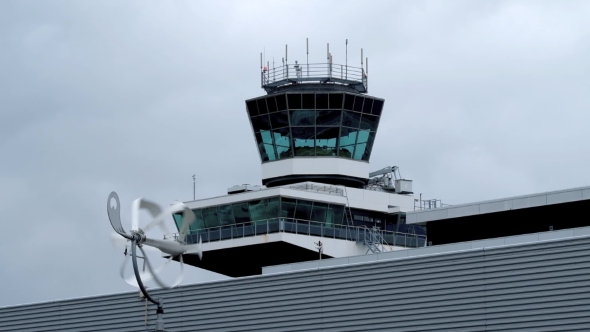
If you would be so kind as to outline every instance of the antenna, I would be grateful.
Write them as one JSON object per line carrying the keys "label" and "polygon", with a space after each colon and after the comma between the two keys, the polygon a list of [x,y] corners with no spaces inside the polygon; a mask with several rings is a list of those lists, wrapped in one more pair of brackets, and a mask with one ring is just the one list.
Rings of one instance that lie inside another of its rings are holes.
{"label": "antenna", "polygon": [[306,46],[307,62],[307,75],[309,78],[309,51],[308,38],[306,38]]}
{"label": "antenna", "polygon": [[193,201],[196,200],[196,175],[194,174],[192,175],[193,183]]}
{"label": "antenna", "polygon": [[286,78],[290,77],[289,76],[288,59],[288,46],[286,43],[285,48],[285,57],[286,69],[285,67],[286,71]]}
{"label": "antenna", "polygon": [[346,39],[345,56],[346,57],[345,64],[346,73],[345,75],[345,79],[347,79],[347,53],[348,39]]}
{"label": "antenna", "polygon": [[[115,232],[111,237],[113,244],[122,243],[126,248],[130,243],[131,249],[131,256],[125,248],[125,259],[120,270],[120,275],[124,281],[133,286],[138,287],[145,298],[151,302],[157,305],[157,317],[155,325],[155,331],[164,331],[163,310],[163,302],[161,298],[155,299],[149,295],[143,283],[153,279],[161,288],[168,289],[177,286],[183,280],[183,254],[187,252],[185,237],[190,225],[196,220],[194,213],[182,203],[175,204],[164,210],[157,204],[142,198],[135,200],[132,205],[132,228],[129,234],[122,227],[120,216],[121,205],[117,193],[112,191],[107,200],[107,213],[112,226]],[[160,227],[165,234],[169,234],[163,222],[166,216],[182,212],[183,222],[177,238],[173,240],[161,240],[147,237],[146,232],[154,226]],[[178,279],[171,285],[166,284],[157,276],[174,257],[178,257],[180,264],[181,273]],[[164,266],[154,269],[145,252],[148,248],[156,249],[170,256]],[[143,229],[138,227],[138,222],[137,218],[141,209],[147,210],[153,218]],[[124,271],[130,255],[134,272],[134,277],[125,278]],[[147,272],[140,272],[137,263],[139,257],[143,258],[143,262],[147,267]],[[197,255],[202,259],[201,239],[199,239]],[[141,250],[142,257],[137,255],[137,246]]]}

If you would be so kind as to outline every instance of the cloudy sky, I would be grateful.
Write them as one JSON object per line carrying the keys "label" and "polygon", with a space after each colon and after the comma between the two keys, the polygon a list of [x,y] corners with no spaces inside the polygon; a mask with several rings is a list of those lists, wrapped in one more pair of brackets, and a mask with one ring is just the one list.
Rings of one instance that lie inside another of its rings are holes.
{"label": "cloudy sky", "polygon": [[[589,185],[590,142],[590,2],[584,1],[268,1],[42,1],[0,0],[0,281],[0,306],[133,290],[119,279],[118,271],[123,255],[111,247],[105,202],[110,191],[117,190],[123,203],[123,218],[128,221],[130,204],[135,198],[146,197],[163,204],[192,199],[192,174],[197,174],[197,198],[221,195],[232,185],[246,183],[260,184],[260,163],[246,115],[244,100],[264,94],[259,85],[259,52],[265,50],[267,59],[281,59],[285,44],[289,44],[290,59],[305,61],[305,38],[310,38],[310,62],[322,62],[328,41],[336,64],[344,62],[345,39],[349,39],[349,59],[360,62],[360,47],[370,59],[370,94],[387,99],[371,161],[373,169],[398,164],[404,177],[413,179],[415,192],[452,204]],[[221,276],[191,268],[185,282],[212,280]]]}

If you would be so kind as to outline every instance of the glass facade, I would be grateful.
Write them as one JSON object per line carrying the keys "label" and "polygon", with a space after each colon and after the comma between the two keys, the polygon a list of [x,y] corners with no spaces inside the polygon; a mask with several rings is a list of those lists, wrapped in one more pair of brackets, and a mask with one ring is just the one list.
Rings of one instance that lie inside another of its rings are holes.
{"label": "glass facade", "polygon": [[[329,227],[333,225],[345,225],[349,224],[345,218],[343,205],[333,204],[278,196],[262,199],[203,208],[193,210],[197,219],[190,227],[190,232],[193,233],[201,229],[228,226],[239,224],[262,224],[268,220],[281,218],[297,220],[302,222],[309,221],[323,224]],[[352,208],[350,212],[352,216],[352,226],[365,226],[369,228],[375,226],[383,230],[413,234],[426,235],[425,227],[417,225],[405,225],[405,215],[392,215],[374,211],[356,209]],[[182,214],[174,214],[174,218],[177,228],[180,229],[182,224]]]}
{"label": "glass facade", "polygon": [[247,109],[261,158],[263,162],[275,161],[287,158],[317,156],[327,156],[369,161],[370,156],[383,106],[384,100],[367,96],[344,93],[289,93],[269,96],[246,101]]}
{"label": "glass facade", "polygon": [[[331,204],[298,199],[293,199],[285,197],[273,197],[263,199],[204,208],[193,210],[197,219],[190,227],[191,233],[201,229],[247,223],[265,222],[270,219],[286,218],[304,221],[312,221],[329,225],[335,225],[343,224],[344,209],[344,205]],[[182,214],[174,214],[173,216],[178,229],[180,229],[182,224]]]}

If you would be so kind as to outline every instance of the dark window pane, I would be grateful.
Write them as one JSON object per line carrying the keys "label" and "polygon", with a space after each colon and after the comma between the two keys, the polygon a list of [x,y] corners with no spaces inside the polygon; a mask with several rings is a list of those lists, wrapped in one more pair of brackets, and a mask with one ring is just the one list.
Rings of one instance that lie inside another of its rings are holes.
{"label": "dark window pane", "polygon": [[278,197],[267,198],[267,203],[266,210],[268,218],[278,218],[279,216],[280,198]]}
{"label": "dark window pane", "polygon": [[346,158],[353,158],[354,149],[358,134],[358,130],[356,129],[347,128],[343,127],[340,134],[339,147],[340,145],[338,156]]}
{"label": "dark window pane", "polygon": [[328,94],[316,94],[316,109],[327,109],[328,107]]}
{"label": "dark window pane", "polygon": [[246,104],[247,104],[248,112],[250,116],[254,116],[259,114],[258,111],[258,107],[256,101],[247,101]]}
{"label": "dark window pane", "polygon": [[363,114],[362,113],[361,119],[361,123],[360,128],[362,129],[366,129],[374,131],[376,131],[378,126],[379,117],[373,115]]}
{"label": "dark window pane", "polygon": [[235,224],[235,221],[231,204],[227,205],[218,206],[217,209],[218,218],[221,226]]}
{"label": "dark window pane", "polygon": [[353,159],[352,158],[354,151],[355,145],[351,145],[349,146],[341,146],[339,149],[338,157],[347,158]]}
{"label": "dark window pane", "polygon": [[357,112],[361,112],[363,107],[363,103],[364,97],[358,96],[356,96],[354,105],[353,110]]}
{"label": "dark window pane", "polygon": [[291,109],[301,109],[301,95],[299,94],[287,94],[288,100],[288,108]]}
{"label": "dark window pane", "polygon": [[269,157],[267,153],[266,152],[265,144],[263,143],[263,139],[261,134],[260,133],[256,133],[255,135],[257,144],[261,158],[263,162],[268,161],[269,161]]}
{"label": "dark window pane", "polygon": [[317,222],[325,223],[326,221],[327,212],[328,208],[329,205],[327,203],[315,202],[314,201],[313,205],[311,217],[311,220]]}
{"label": "dark window pane", "polygon": [[288,109],[287,108],[287,105],[285,96],[286,95],[283,94],[275,96],[277,106],[277,110],[279,111]]}
{"label": "dark window pane", "polygon": [[344,126],[341,130],[340,139],[340,143],[339,141],[340,146],[346,146],[355,144],[357,139],[358,131],[357,129],[345,128]]}
{"label": "dark window pane", "polygon": [[329,95],[329,108],[332,109],[342,109],[343,98],[343,94],[337,93],[333,93]]}
{"label": "dark window pane", "polygon": [[280,204],[281,211],[280,216],[286,218],[293,218],[295,212],[296,200],[294,199],[282,197],[280,199],[281,203]]}
{"label": "dark window pane", "polygon": [[348,111],[343,111],[343,115],[342,126],[354,128],[358,128],[360,124],[360,118],[361,114],[359,113],[352,112]]}
{"label": "dark window pane", "polygon": [[240,203],[232,204],[233,212],[236,224],[248,222],[251,220],[247,201],[243,203]]}
{"label": "dark window pane", "polygon": [[363,107],[363,113],[371,113],[371,109],[373,104],[373,99],[369,98],[365,98],[365,99]]}
{"label": "dark window pane", "polygon": [[195,215],[195,221],[189,226],[189,230],[194,231],[205,228],[205,225],[201,209],[195,209],[197,210],[193,210],[193,212]]}
{"label": "dark window pane", "polygon": [[343,108],[347,110],[353,110],[354,101],[355,95],[345,94],[344,104]]}
{"label": "dark window pane", "polygon": [[203,212],[203,217],[205,224],[207,228],[211,227],[215,227],[219,226],[219,224],[217,216],[217,212],[216,207],[209,207],[211,208],[206,208],[202,210]]}
{"label": "dark window pane", "polygon": [[276,112],[277,110],[275,98],[271,96],[271,97],[266,98],[267,105],[269,112]]}
{"label": "dark window pane", "polygon": [[267,200],[266,199],[262,199],[260,200],[250,201],[249,204],[249,208],[251,221],[256,221],[268,219],[268,217],[266,211]]}
{"label": "dark window pane", "polygon": [[292,132],[294,151],[295,156],[314,156],[315,154],[314,142],[315,132],[315,127],[291,127]]}
{"label": "dark window pane", "polygon": [[278,159],[292,158],[291,140],[290,135],[290,128],[283,128],[281,129],[273,131],[273,135]]}
{"label": "dark window pane", "polygon": [[289,111],[290,115],[291,122],[291,126],[311,126],[315,125],[315,111],[313,110],[296,110],[294,111]]}
{"label": "dark window pane", "polygon": [[267,115],[259,115],[261,116],[256,116],[251,118],[253,128],[255,132],[259,132],[262,130],[267,130],[271,129],[269,116]]}
{"label": "dark window pane", "polygon": [[374,101],[371,114],[379,116],[381,114],[384,102],[381,100],[374,100]]}
{"label": "dark window pane", "polygon": [[330,204],[327,211],[326,216],[326,224],[329,225],[342,225],[347,223],[344,219],[343,221],[344,211],[344,206],[332,204]]}
{"label": "dark window pane", "polygon": [[335,126],[339,126],[341,121],[342,111],[340,110],[318,110],[316,113],[317,118],[316,123],[318,125]]}
{"label": "dark window pane", "polygon": [[365,150],[361,158],[361,159],[365,161],[369,161],[373,146],[376,133],[375,132],[371,132],[369,136],[368,140],[366,144]]}
{"label": "dark window pane", "polygon": [[336,127],[316,127],[316,156],[336,156],[337,152],[336,148],[340,130],[340,128]]}
{"label": "dark window pane", "polygon": [[295,212],[295,219],[308,220],[311,218],[312,201],[300,200],[299,198],[297,201]]}
{"label": "dark window pane", "polygon": [[315,109],[315,95],[313,94],[302,94],[302,108],[305,109]]}
{"label": "dark window pane", "polygon": [[289,125],[288,118],[288,111],[280,111],[282,112],[278,112],[269,114],[270,119],[272,128],[279,128],[286,127]]}
{"label": "dark window pane", "polygon": [[261,98],[263,99],[258,99],[257,102],[258,106],[258,110],[260,114],[267,114],[268,112],[267,105],[266,107],[266,102],[265,98]]}

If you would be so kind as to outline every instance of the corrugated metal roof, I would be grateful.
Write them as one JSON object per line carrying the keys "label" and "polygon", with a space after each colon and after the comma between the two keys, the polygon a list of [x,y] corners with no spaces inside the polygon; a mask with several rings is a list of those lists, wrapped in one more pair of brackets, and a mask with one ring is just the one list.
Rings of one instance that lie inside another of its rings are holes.
{"label": "corrugated metal roof", "polygon": [[[579,237],[562,240],[457,252],[403,259],[253,277],[186,286],[166,291],[153,291],[164,298],[166,328],[171,331],[361,331],[376,330],[401,331],[590,331],[590,254],[590,237]],[[139,300],[136,292],[4,308],[0,308],[0,331],[144,331],[154,327],[155,307],[150,305],[148,325],[144,324],[145,302]]]}

